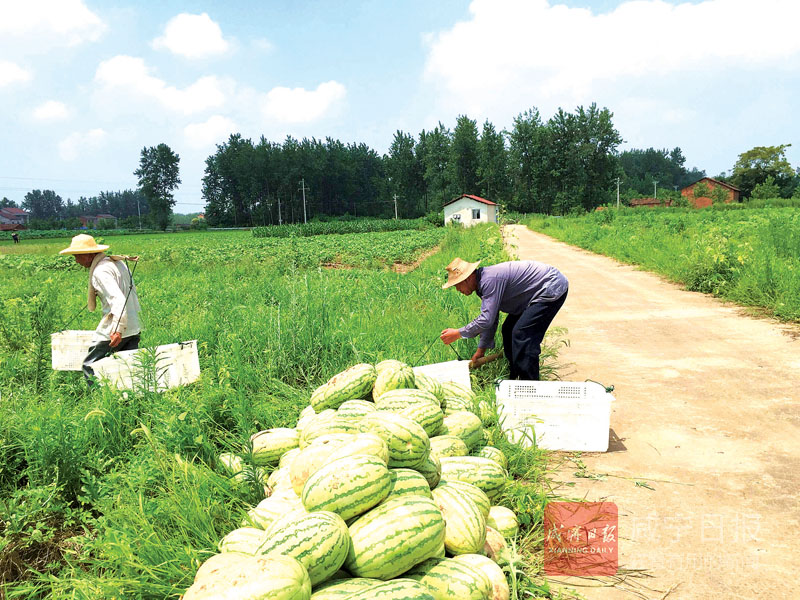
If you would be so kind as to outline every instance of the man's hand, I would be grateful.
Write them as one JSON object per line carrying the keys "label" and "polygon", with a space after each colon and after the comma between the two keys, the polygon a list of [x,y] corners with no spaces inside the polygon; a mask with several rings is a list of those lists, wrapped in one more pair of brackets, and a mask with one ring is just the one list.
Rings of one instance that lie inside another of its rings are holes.
{"label": "man's hand", "polygon": [[111,334],[110,339],[110,347],[113,348],[117,347],[121,342],[122,337],[120,333],[119,332],[115,332]]}
{"label": "man's hand", "polygon": [[462,337],[458,329],[449,328],[442,331],[440,337],[444,344],[448,345]]}
{"label": "man's hand", "polygon": [[477,359],[484,357],[485,353],[485,349],[481,348],[478,348],[471,358],[471,362],[474,364]]}

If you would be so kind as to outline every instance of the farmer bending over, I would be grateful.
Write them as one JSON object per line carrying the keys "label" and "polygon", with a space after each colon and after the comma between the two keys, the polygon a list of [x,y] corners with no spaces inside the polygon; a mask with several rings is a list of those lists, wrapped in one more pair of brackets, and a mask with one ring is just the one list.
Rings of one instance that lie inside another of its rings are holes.
{"label": "farmer bending over", "polygon": [[478,349],[472,357],[473,361],[483,357],[486,349],[494,347],[494,339],[500,311],[507,313],[502,329],[504,352],[510,366],[510,379],[539,380],[539,358],[541,351],[541,343],[548,327],[566,299],[568,288],[568,282],[565,276],[555,267],[536,261],[510,261],[487,267],[477,268],[480,262],[470,263],[456,257],[446,268],[449,276],[442,289],[454,286],[461,293],[468,296],[474,292],[482,299],[480,316],[460,329],[449,328],[442,331],[440,338],[447,345],[461,338],[470,338],[480,335]]}
{"label": "farmer bending over", "polygon": [[83,363],[83,372],[91,388],[94,372],[91,365],[95,362],[118,351],[138,349],[140,337],[140,326],[138,316],[140,309],[137,293],[130,271],[124,261],[126,256],[108,256],[103,252],[110,247],[106,245],[98,245],[92,236],[81,234],[72,238],[71,246],[59,252],[63,255],[73,254],[77,263],[89,270],[89,279],[87,304],[90,312],[96,309],[96,296],[99,295],[102,303],[103,316],[97,328],[88,353]]}

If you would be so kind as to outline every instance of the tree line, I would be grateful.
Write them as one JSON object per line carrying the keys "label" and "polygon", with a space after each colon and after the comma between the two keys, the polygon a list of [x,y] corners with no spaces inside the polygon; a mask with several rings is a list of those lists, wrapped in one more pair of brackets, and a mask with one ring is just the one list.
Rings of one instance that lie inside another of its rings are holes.
{"label": "tree line", "polygon": [[[612,121],[613,113],[592,103],[587,109],[580,105],[571,113],[560,109],[545,122],[536,108],[520,113],[509,130],[499,130],[487,119],[479,129],[477,122],[462,114],[452,130],[442,123],[417,135],[397,130],[385,156],[363,143],[345,143],[332,138],[299,140],[289,135],[281,144],[261,137],[256,143],[235,132],[206,159],[202,185],[206,222],[212,226],[250,226],[300,222],[347,216],[414,218],[441,211],[444,204],[463,193],[478,194],[501,204],[506,211],[564,214],[587,211],[616,200],[617,188],[623,201],[645,196],[679,196],[678,190],[704,177],[705,171],[688,167],[681,148],[617,150],[623,141]],[[165,144],[141,150],[137,190],[101,192],[98,196],[65,201],[52,190],[33,190],[25,195],[21,208],[30,211],[33,225],[75,226],[76,217],[87,214],[109,213],[120,219],[120,226],[137,227],[140,213],[144,227],[167,228],[175,202],[173,192],[179,184],[179,156]],[[740,154],[729,175],[723,172],[715,177],[739,187],[744,198],[800,196],[800,168],[794,170],[784,155],[789,144],[754,148]],[[15,204],[4,197],[0,206]]]}

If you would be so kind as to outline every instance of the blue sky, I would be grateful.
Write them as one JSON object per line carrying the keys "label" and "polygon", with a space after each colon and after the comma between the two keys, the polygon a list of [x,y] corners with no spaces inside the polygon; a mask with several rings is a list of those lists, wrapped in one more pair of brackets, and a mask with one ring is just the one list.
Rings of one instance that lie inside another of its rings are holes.
{"label": "blue sky", "polygon": [[688,163],[715,175],[731,168],[739,154],[757,145],[793,144],[787,155],[794,167],[800,166],[800,128],[797,111],[800,82],[800,3],[794,0],[614,1],[483,0],[263,1],[211,2],[84,0],[0,0],[0,194],[19,202],[30,189],[53,189],[66,199],[133,187],[141,148],[167,142],[182,158],[177,212],[202,211],[201,182],[205,160],[232,132],[281,142],[287,134],[365,143],[385,153],[397,128],[415,135],[440,121],[453,128],[459,114],[509,129],[515,116],[535,105],[546,120],[560,106],[568,110],[595,102],[612,110],[615,124],[629,147],[682,147]]}

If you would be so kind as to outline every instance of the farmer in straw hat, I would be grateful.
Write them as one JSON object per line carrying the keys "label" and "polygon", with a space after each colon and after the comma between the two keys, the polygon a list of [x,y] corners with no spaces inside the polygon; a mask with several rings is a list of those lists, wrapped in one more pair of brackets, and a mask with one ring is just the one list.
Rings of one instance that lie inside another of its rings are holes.
{"label": "farmer in straw hat", "polygon": [[447,267],[447,282],[443,285],[443,289],[455,286],[458,291],[467,296],[475,292],[482,300],[480,316],[460,329],[449,328],[442,331],[440,338],[447,345],[461,338],[470,338],[480,335],[478,349],[472,357],[473,361],[483,357],[486,349],[494,347],[494,339],[500,312],[508,313],[502,327],[504,351],[510,366],[510,379],[538,380],[541,343],[548,327],[566,299],[568,288],[568,282],[565,276],[555,267],[536,261],[514,261],[478,268],[480,261],[471,263],[456,257]]}
{"label": "farmer in straw hat", "polygon": [[126,256],[109,256],[104,253],[110,246],[98,245],[91,235],[81,234],[72,238],[71,246],[59,252],[63,255],[74,255],[76,262],[89,270],[89,279],[87,303],[89,311],[94,311],[96,307],[96,296],[100,296],[102,306],[103,316],[96,330],[92,344],[83,364],[83,371],[91,387],[94,373],[91,364],[117,351],[137,349],[140,338],[140,326],[138,316],[140,309],[137,293],[131,274],[125,262]]}

